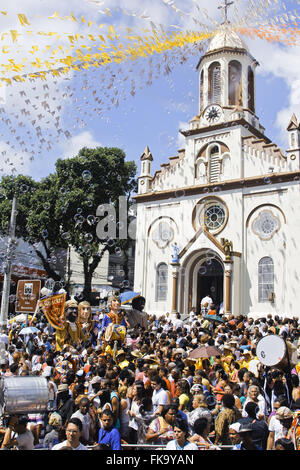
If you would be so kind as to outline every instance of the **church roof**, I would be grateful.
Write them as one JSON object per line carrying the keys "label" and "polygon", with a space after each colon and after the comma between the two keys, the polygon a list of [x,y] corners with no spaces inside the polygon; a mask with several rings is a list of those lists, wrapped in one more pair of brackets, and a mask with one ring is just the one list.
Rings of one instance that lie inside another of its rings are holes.
{"label": "church roof", "polygon": [[205,54],[202,55],[196,67],[198,69],[202,61],[205,57],[220,53],[230,53],[235,52],[239,54],[246,54],[251,57],[255,65],[259,65],[258,61],[251,55],[248,48],[244,42],[238,34],[234,31],[233,26],[229,23],[220,26],[216,33],[211,40]]}
{"label": "church roof", "polygon": [[291,130],[299,129],[299,124],[297,119],[294,113],[293,114],[290,120],[289,124],[287,128],[288,131]]}
{"label": "church roof", "polygon": [[153,161],[153,159],[152,155],[148,146],[147,145],[143,153],[140,158],[141,161],[148,160]]}
{"label": "church roof", "polygon": [[221,26],[219,30],[211,40],[206,53],[209,53],[220,49],[227,48],[235,48],[248,50],[247,47],[238,34],[234,31],[230,25],[226,24]]}

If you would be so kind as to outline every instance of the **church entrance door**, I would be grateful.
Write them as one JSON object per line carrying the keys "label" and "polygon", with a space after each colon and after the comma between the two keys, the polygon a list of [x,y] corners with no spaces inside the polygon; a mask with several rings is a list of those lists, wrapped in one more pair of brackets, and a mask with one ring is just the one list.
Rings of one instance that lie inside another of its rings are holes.
{"label": "church entrance door", "polygon": [[211,297],[218,311],[220,305],[223,300],[223,282],[224,272],[223,267],[217,259],[214,258],[205,260],[198,269],[197,286],[197,312],[201,311],[200,310],[200,305],[202,298],[208,295]]}

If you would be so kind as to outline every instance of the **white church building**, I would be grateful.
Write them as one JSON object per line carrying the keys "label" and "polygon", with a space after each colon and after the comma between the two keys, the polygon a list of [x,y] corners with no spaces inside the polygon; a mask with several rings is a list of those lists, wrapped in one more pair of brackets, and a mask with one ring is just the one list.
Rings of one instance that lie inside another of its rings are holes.
{"label": "white church building", "polygon": [[141,168],[136,199],[137,207],[135,274],[135,290],[141,292],[146,300],[145,311],[158,316],[167,312],[187,314],[193,306],[199,309],[201,300],[208,293],[217,306],[223,301],[224,313],[236,315],[245,314],[255,318],[269,314],[292,317],[300,315],[300,190],[300,127],[294,114],[287,126],[289,149],[283,151],[267,137],[256,113],[255,92],[255,70],[258,64],[241,39],[231,28],[229,23],[224,23],[211,41],[207,50],[197,65],[199,76],[199,113],[190,121],[188,130],[181,131],[185,138],[185,146],[152,175],[152,154],[147,146],[141,157]]}

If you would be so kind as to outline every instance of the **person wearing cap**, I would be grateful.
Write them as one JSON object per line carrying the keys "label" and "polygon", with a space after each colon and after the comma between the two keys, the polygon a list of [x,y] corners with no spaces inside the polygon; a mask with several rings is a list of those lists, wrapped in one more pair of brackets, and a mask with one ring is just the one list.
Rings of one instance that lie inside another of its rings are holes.
{"label": "person wearing cap", "polygon": [[293,422],[294,417],[293,413],[289,408],[285,406],[281,406],[276,412],[275,416],[272,417],[269,424],[269,433],[267,445],[267,450],[274,450],[274,443],[280,438],[286,438],[288,435]]}
{"label": "person wearing cap", "polygon": [[236,423],[232,423],[229,427],[229,438],[232,444],[235,445],[239,444],[241,441],[241,436],[239,435],[239,431],[241,424],[242,423],[237,422]]}
{"label": "person wearing cap", "polygon": [[253,443],[253,428],[251,424],[241,424],[238,433],[241,439],[240,443],[233,446],[232,450],[248,450],[246,451],[255,450],[263,450],[258,445]]}
{"label": "person wearing cap", "polygon": [[50,449],[55,445],[59,443],[60,437],[60,432],[62,429],[62,419],[60,415],[56,412],[52,412],[49,418],[48,424],[51,429],[49,432],[46,432],[43,442],[43,447],[49,449]]}
{"label": "person wearing cap", "polygon": [[118,366],[122,369],[128,367],[129,363],[129,362],[126,358],[125,351],[122,349],[121,349],[117,352],[116,357],[116,361]]}
{"label": "person wearing cap", "polygon": [[1,447],[3,449],[9,449],[16,446],[18,450],[34,450],[34,437],[31,431],[27,428],[28,418],[25,414],[21,416],[11,416],[9,420],[8,426],[5,433]]}
{"label": "person wearing cap", "polygon": [[57,391],[57,411],[60,415],[62,417],[62,421],[63,425],[68,421],[75,410],[75,405],[73,397],[70,395],[70,391],[67,383],[62,383],[58,386]]}
{"label": "person wearing cap", "polygon": [[102,381],[101,377],[97,375],[93,377],[90,381],[90,390],[88,396],[89,399],[97,411],[101,406],[101,403],[100,396],[102,392],[101,387]]}

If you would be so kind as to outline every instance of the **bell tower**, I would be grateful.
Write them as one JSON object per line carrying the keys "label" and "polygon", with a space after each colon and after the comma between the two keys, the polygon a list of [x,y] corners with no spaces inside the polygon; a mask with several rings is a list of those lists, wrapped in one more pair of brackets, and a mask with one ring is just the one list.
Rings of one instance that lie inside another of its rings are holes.
{"label": "bell tower", "polygon": [[234,3],[224,0],[225,3],[219,7],[223,12],[223,21],[215,35],[211,41],[206,52],[201,58],[197,66],[199,74],[199,121],[198,125],[200,128],[222,123],[233,121],[243,118],[262,133],[258,118],[255,114],[255,70],[258,63],[250,53],[242,40],[234,30],[228,18],[228,7]]}

